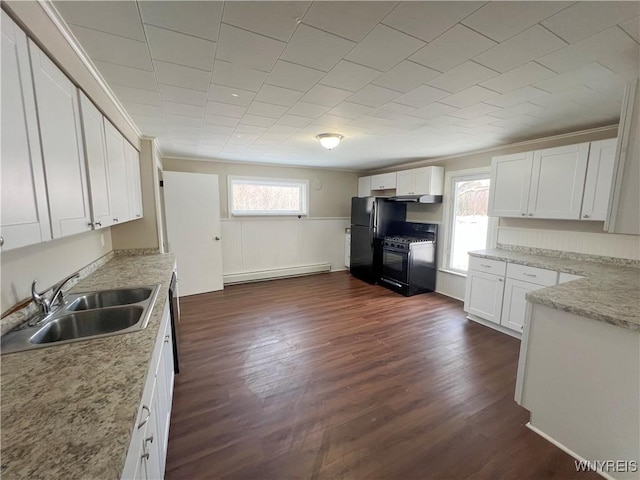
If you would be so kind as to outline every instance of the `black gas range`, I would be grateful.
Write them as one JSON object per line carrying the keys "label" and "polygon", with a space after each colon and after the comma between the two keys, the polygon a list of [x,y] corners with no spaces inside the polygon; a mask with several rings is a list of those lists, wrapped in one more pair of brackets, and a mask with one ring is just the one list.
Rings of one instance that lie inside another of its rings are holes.
{"label": "black gas range", "polygon": [[437,224],[412,224],[419,226],[407,234],[393,235],[384,238],[382,246],[383,259],[382,264],[382,273],[379,284],[406,296],[410,296],[422,293],[435,291],[436,285],[437,259]]}

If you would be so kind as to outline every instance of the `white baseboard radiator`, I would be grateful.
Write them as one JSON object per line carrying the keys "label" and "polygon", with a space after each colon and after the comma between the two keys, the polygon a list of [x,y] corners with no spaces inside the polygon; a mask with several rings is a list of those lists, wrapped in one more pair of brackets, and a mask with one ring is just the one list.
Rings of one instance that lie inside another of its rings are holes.
{"label": "white baseboard radiator", "polygon": [[242,283],[261,281],[282,278],[300,276],[321,273],[326,273],[331,271],[331,264],[326,263],[316,264],[290,267],[257,271],[246,272],[227,274],[223,275],[223,281],[224,285],[230,285]]}

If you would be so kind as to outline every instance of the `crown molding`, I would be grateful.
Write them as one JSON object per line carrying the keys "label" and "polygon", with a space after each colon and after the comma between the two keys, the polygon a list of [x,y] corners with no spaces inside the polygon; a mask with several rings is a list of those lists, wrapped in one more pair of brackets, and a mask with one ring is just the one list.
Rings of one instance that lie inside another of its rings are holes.
{"label": "crown molding", "polygon": [[249,165],[271,167],[286,168],[303,169],[322,170],[335,171],[347,173],[358,173],[358,170],[354,169],[350,169],[301,165],[250,161],[236,160],[228,160],[213,158],[200,158],[168,155],[161,157],[165,160],[188,161],[192,161],[208,163],[217,163],[233,165]]}
{"label": "crown molding", "polygon": [[90,58],[55,7],[50,0],[36,0],[55,26],[65,39],[88,70],[91,75],[112,102],[118,111],[139,138],[142,138],[142,133],[125,109],[91,60]]}
{"label": "crown molding", "polygon": [[506,144],[502,144],[482,149],[474,150],[451,155],[413,161],[405,163],[400,163],[389,166],[366,170],[359,170],[360,173],[368,172],[373,174],[394,171],[399,169],[414,168],[425,166],[430,164],[473,155],[493,152],[509,148],[514,148],[530,146],[534,146],[541,143],[565,139],[570,139],[578,136],[585,135],[610,132],[613,133],[618,129],[618,124],[603,126],[589,129],[555,135]]}

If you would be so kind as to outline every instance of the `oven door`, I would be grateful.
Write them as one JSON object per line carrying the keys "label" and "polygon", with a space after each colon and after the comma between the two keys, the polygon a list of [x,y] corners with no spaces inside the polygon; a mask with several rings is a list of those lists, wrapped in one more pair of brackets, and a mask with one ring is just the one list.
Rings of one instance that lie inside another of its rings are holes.
{"label": "oven door", "polygon": [[404,285],[408,285],[408,270],[409,252],[406,250],[401,250],[387,247],[383,247],[383,255],[382,278],[394,281]]}

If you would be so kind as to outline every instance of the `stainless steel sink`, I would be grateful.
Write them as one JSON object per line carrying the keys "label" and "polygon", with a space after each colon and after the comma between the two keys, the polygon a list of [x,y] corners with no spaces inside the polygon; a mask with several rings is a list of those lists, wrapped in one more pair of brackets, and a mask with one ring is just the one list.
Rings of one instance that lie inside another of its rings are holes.
{"label": "stainless steel sink", "polygon": [[90,310],[72,313],[55,319],[43,326],[30,338],[30,342],[36,344],[43,344],[63,341],[80,338],[97,336],[120,331],[134,326],[142,316],[144,308],[140,306],[128,306],[117,308],[108,308],[97,310]]}
{"label": "stainless steel sink", "polygon": [[70,294],[67,297],[63,305],[33,326],[24,325],[4,335],[0,340],[0,350],[2,354],[44,347],[138,331],[146,328],[160,285]]}
{"label": "stainless steel sink", "polygon": [[109,290],[83,294],[73,299],[66,310],[73,311],[95,309],[115,306],[126,305],[142,302],[150,297],[153,292],[153,287],[138,287],[140,288],[119,289]]}

